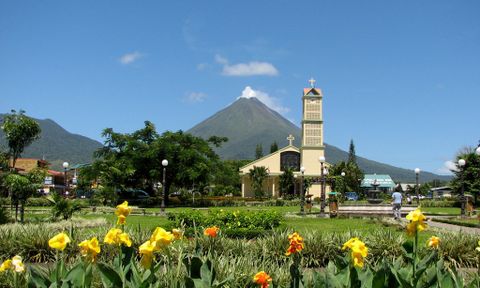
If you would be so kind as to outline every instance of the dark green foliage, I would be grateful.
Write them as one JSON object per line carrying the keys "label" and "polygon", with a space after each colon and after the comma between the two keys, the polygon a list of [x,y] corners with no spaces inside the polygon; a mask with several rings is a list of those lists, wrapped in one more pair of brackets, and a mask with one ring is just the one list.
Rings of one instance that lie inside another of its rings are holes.
{"label": "dark green foliage", "polygon": [[356,158],[355,146],[353,142],[353,139],[351,139],[349,147],[349,150],[347,163],[357,163]]}
{"label": "dark green foliage", "polygon": [[293,189],[292,189],[295,182],[295,180],[292,168],[284,168],[284,169],[283,173],[279,176],[279,185],[280,191],[282,198],[284,195],[286,196],[293,193],[291,193]]}
{"label": "dark green foliage", "polygon": [[11,114],[8,114],[3,118],[1,128],[7,141],[8,149],[8,153],[12,160],[12,168],[15,168],[16,161],[20,156],[23,153],[24,149],[34,142],[37,138],[38,139],[41,132],[41,128],[37,122],[31,118],[24,115],[25,111],[21,110],[17,113],[15,110],[11,110]]}
{"label": "dark green foliage", "polygon": [[275,141],[271,144],[270,149],[270,153],[274,153],[274,152],[278,151],[279,147],[278,149],[278,145],[276,141]]}
{"label": "dark green foliage", "polygon": [[73,215],[73,213],[81,210],[81,205],[77,202],[75,202],[56,193],[54,193],[49,199],[54,205],[52,209],[52,214],[53,218],[57,218],[62,217],[64,221],[70,219]]}
{"label": "dark green foliage", "polygon": [[9,222],[10,220],[9,214],[7,209],[6,209],[2,206],[0,204],[0,224],[4,224]]}
{"label": "dark green foliage", "polygon": [[256,198],[260,198],[265,196],[265,194],[263,190],[263,181],[268,177],[268,173],[267,169],[263,166],[254,166],[253,168],[249,170],[249,176],[252,182],[252,187],[254,191],[255,195]]}
{"label": "dark green foliage", "polygon": [[255,150],[255,159],[259,159],[263,157],[263,148],[262,144],[257,144]]}
{"label": "dark green foliage", "polygon": [[451,183],[451,186],[456,193],[460,194],[462,187],[462,183],[465,193],[469,193],[473,194],[474,198],[474,203],[478,203],[478,195],[480,192],[480,155],[476,155],[475,148],[471,147],[466,149],[457,155],[457,163],[459,159],[465,159],[465,166],[462,168],[451,172],[454,172],[455,176]]}

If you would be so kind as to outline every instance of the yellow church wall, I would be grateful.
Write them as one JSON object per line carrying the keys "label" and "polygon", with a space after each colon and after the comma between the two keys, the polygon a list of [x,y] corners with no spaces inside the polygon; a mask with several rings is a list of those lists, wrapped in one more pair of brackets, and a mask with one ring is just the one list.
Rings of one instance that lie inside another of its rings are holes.
{"label": "yellow church wall", "polygon": [[283,173],[280,169],[280,154],[283,152],[290,151],[299,152],[299,149],[293,146],[287,146],[275,152],[250,163],[245,166],[241,167],[239,170],[241,174],[248,174],[249,172],[254,166],[259,167],[265,167],[269,169],[269,173],[275,174],[278,173]]}

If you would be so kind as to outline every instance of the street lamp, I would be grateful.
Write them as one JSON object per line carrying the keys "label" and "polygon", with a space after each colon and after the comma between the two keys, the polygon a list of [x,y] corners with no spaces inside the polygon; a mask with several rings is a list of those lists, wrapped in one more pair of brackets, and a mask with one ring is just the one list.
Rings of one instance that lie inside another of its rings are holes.
{"label": "street lamp", "polygon": [[480,143],[479,146],[476,148],[475,153],[480,156]]}
{"label": "street lamp", "polygon": [[63,192],[64,196],[67,195],[67,187],[68,183],[67,178],[67,170],[69,166],[69,163],[67,162],[63,162],[62,167],[63,165],[64,171],[64,187]]}
{"label": "street lamp", "polygon": [[[298,175],[296,174],[294,174],[294,191],[293,195],[295,196],[296,195],[297,185],[297,181]],[[283,197],[285,197],[284,195]]]}
{"label": "street lamp", "polygon": [[415,171],[416,179],[416,184],[415,189],[417,200],[417,207],[419,204],[419,176],[420,170],[419,168],[415,168],[414,171]]}
{"label": "street lamp", "polygon": [[301,175],[302,173],[301,182],[301,189],[300,196],[301,194],[300,208],[300,212],[303,216],[304,212],[305,197],[304,188],[304,177],[305,167],[302,166],[300,169]]}
{"label": "street lamp", "polygon": [[345,181],[345,177],[346,173],[343,171],[341,172],[342,182],[342,199],[343,199],[345,192],[346,188]]}
{"label": "street lamp", "polygon": [[464,167],[466,163],[467,162],[463,159],[459,159],[458,161],[458,165],[460,170],[461,188],[461,194],[460,198],[461,204],[461,216],[464,217],[465,215],[465,205],[464,186]]}
{"label": "street lamp", "polygon": [[320,156],[318,160],[319,160],[321,167],[320,166],[321,177],[320,182],[321,180],[321,201],[320,214],[326,213],[325,212],[325,190],[324,168],[324,164],[325,160],[326,160],[324,156]]}
{"label": "street lamp", "polygon": [[161,163],[163,167],[163,178],[162,185],[163,191],[161,207],[161,213],[164,213],[165,211],[165,205],[166,189],[165,184],[166,168],[168,165],[168,160],[164,159]]}

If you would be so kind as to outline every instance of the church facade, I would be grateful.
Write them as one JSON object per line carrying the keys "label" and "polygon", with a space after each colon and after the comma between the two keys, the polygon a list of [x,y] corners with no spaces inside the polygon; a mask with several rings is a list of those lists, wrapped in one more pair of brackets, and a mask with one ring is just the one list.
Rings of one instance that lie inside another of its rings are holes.
{"label": "church facade", "polygon": [[[301,188],[301,181],[302,177],[309,178],[313,181],[307,193],[313,197],[321,197],[322,187],[322,167],[324,168],[323,175],[328,171],[329,164],[325,162],[325,148],[323,138],[323,119],[322,106],[323,94],[321,89],[315,87],[315,80],[310,80],[311,87],[303,89],[302,102],[302,120],[301,124],[302,132],[301,147],[299,148],[292,145],[294,139],[292,135],[288,136],[289,145],[279,150],[264,157],[249,163],[239,169],[242,183],[242,197],[255,197],[250,176],[250,169],[264,166],[267,170],[268,176],[263,183],[263,190],[265,194],[274,198],[281,197],[280,193],[279,178],[283,173],[284,169],[288,167],[292,169],[295,177],[295,184],[293,193],[299,195]],[[325,184],[325,195],[330,191],[329,187]]]}

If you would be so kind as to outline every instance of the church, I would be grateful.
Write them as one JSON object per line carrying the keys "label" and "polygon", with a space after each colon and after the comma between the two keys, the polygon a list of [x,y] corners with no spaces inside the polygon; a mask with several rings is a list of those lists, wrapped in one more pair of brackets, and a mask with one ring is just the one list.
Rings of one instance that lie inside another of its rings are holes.
{"label": "church", "polygon": [[[325,162],[325,148],[323,138],[323,120],[322,105],[323,95],[321,89],[315,87],[315,79],[309,79],[310,87],[303,89],[302,102],[302,120],[301,125],[302,131],[301,148],[292,145],[294,138],[291,134],[286,138],[289,142],[288,146],[282,148],[275,152],[247,164],[239,169],[241,180],[241,185],[242,197],[254,197],[249,171],[255,167],[265,167],[269,175],[263,183],[263,190],[268,197],[276,198],[281,197],[280,192],[279,178],[283,173],[285,167],[291,168],[294,172],[295,182],[294,193],[299,194],[302,177],[310,178],[314,181],[307,192],[312,198],[321,197],[322,189],[322,178],[328,171],[329,164]],[[325,183],[324,190],[325,195],[331,190]]]}

